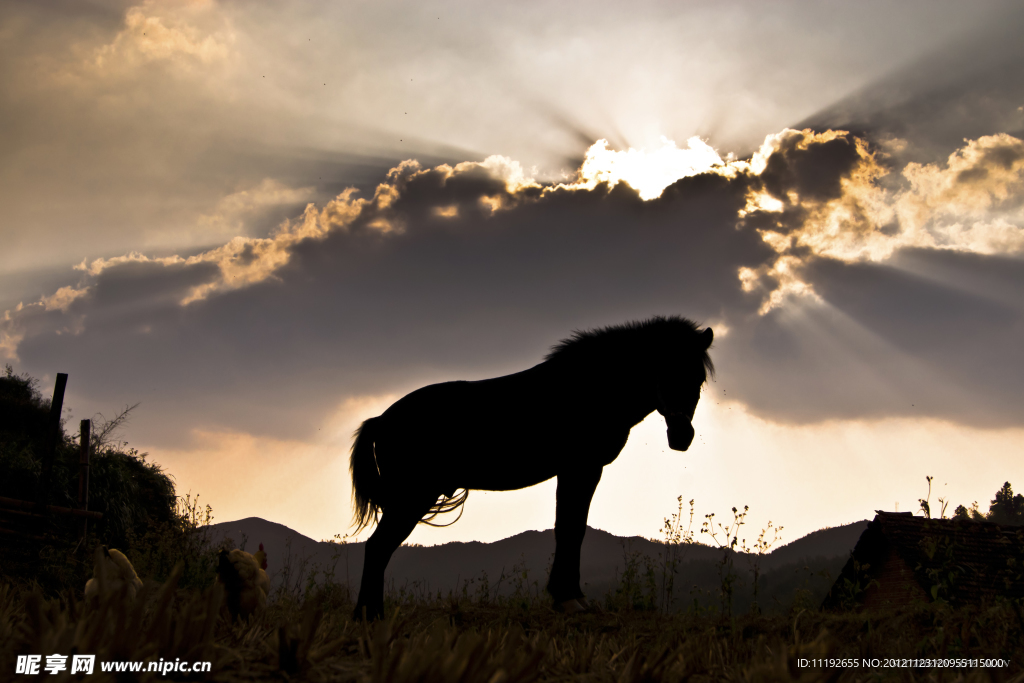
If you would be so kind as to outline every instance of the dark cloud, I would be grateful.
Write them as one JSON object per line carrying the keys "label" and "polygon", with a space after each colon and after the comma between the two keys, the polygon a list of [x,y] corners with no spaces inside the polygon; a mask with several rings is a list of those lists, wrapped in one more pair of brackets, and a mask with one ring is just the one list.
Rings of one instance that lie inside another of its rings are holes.
{"label": "dark cloud", "polygon": [[[784,422],[927,415],[984,426],[1020,424],[1024,334],[1020,300],[1024,271],[1017,258],[903,247],[882,261],[830,256],[819,246],[772,247],[761,237],[764,213],[792,231],[821,218],[822,207],[848,206],[847,194],[871,188],[869,147],[849,136],[790,132],[779,135],[762,172],[723,169],[677,180],[655,200],[644,201],[624,182],[587,189],[531,184],[508,159],[422,169],[410,161],[390,171],[372,197],[346,191],[322,208],[311,207],[267,239],[242,239],[185,260],[135,257],[88,265],[81,288],[13,313],[0,331],[22,336],[16,348],[21,362],[33,373],[66,371],[98,401],[117,404],[142,400],[152,415],[174,415],[173,423],[152,418],[135,422],[148,440],[173,444],[188,436],[181,425],[234,428],[257,434],[303,437],[345,398],[406,391],[425,382],[486,377],[529,367],[571,331],[663,314],[679,314],[721,327],[713,352],[721,386],[756,413]],[[769,288],[801,281],[814,294],[791,292],[763,316],[764,291],[745,291],[740,269],[756,269]],[[789,205],[789,212],[755,211],[740,219],[752,196],[766,192]],[[987,164],[999,166],[999,148],[1018,144],[1010,138],[991,139]],[[781,269],[779,257],[792,258],[792,270]]]}
{"label": "dark cloud", "polygon": [[841,181],[845,178],[861,159],[853,139],[843,136],[814,144],[808,144],[804,135],[791,135],[784,138],[776,151],[769,157],[766,168],[759,176],[763,188],[780,201],[787,202],[789,193],[794,192],[801,197],[817,202],[838,198],[842,193]]}

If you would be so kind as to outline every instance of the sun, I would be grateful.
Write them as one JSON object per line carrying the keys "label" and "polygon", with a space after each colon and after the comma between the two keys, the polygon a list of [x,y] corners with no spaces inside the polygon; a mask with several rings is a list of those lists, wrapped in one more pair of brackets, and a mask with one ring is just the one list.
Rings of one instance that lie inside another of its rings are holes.
{"label": "sun", "polygon": [[698,136],[687,139],[687,148],[679,148],[674,141],[661,137],[662,146],[652,151],[630,148],[625,151],[611,150],[606,139],[597,140],[587,151],[575,187],[591,189],[601,182],[608,182],[611,186],[624,182],[636,189],[643,200],[652,200],[660,196],[664,189],[679,179],[712,171],[722,171],[728,168],[727,162],[709,145]]}

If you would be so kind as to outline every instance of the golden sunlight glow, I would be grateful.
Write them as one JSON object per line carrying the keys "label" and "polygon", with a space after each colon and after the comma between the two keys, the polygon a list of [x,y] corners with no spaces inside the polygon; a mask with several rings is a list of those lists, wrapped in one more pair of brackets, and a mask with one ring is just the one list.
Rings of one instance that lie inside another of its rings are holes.
{"label": "golden sunlight glow", "polygon": [[46,311],[57,310],[66,312],[69,306],[77,299],[85,295],[88,291],[88,287],[80,289],[70,286],[65,286],[58,289],[52,296],[40,298],[40,302]]}
{"label": "golden sunlight glow", "polygon": [[212,211],[199,217],[197,224],[197,233],[210,241],[213,236],[223,236],[228,239],[245,233],[248,222],[262,210],[275,206],[302,205],[309,202],[314,196],[315,190],[314,186],[291,187],[271,178],[265,178],[257,185],[239,190],[221,198]]}
{"label": "golden sunlight glow", "polygon": [[524,189],[541,187],[532,176],[528,176],[519,162],[501,155],[491,155],[478,164],[474,162],[464,162],[457,165],[454,170],[457,172],[470,170],[475,167],[485,168],[493,176],[501,178],[505,181],[507,190],[510,194],[514,194]]}
{"label": "golden sunlight glow", "polygon": [[739,268],[737,274],[742,290],[748,292],[763,290],[765,295],[758,313],[763,316],[773,309],[779,307],[790,296],[807,297],[817,302],[821,300],[811,285],[801,279],[798,271],[802,262],[797,256],[783,255],[770,264],[763,265],[756,269],[745,267]]}
{"label": "golden sunlight glow", "polygon": [[728,173],[726,163],[713,148],[695,135],[687,140],[687,149],[678,148],[675,142],[662,137],[662,147],[650,152],[643,149],[629,149],[625,151],[617,151],[609,149],[607,140],[599,140],[588,149],[583,163],[578,173],[580,179],[570,187],[590,190],[603,181],[613,186],[620,182],[625,182],[638,191],[640,197],[646,201],[659,197],[664,189],[680,179],[713,171]]}
{"label": "golden sunlight glow", "polygon": [[[773,265],[740,269],[738,274],[744,291],[763,291],[766,297],[761,308],[762,314],[780,305],[788,295],[813,295],[813,288],[801,280],[800,268],[808,258],[825,257],[848,262],[888,260],[898,249],[909,247],[952,250],[985,254],[1018,254],[1024,251],[1024,204],[1018,199],[1024,191],[1024,141],[1002,133],[970,141],[949,156],[945,164],[906,164],[901,173],[910,185],[905,189],[890,189],[877,181],[891,173],[865,140],[852,138],[859,159],[840,181],[841,193],[827,198],[802,197],[792,190],[775,197],[763,188],[750,189],[740,220],[757,213],[776,227],[757,229],[760,236],[780,256]],[[787,144],[800,150],[847,134],[841,131],[816,132],[788,130],[768,138],[746,167],[752,175],[760,175],[767,167],[769,158]],[[799,217],[799,223],[792,223],[790,215]]]}
{"label": "golden sunlight glow", "polygon": [[[0,354],[7,360],[18,362],[17,348],[24,336],[24,332],[15,329],[13,325],[13,318],[9,309],[0,319]],[[18,312],[24,307],[20,302],[15,311]]]}
{"label": "golden sunlight glow", "polygon": [[[740,402],[725,399],[721,384],[712,383],[698,405],[693,423],[698,435],[691,450],[684,456],[665,447],[665,420],[655,412],[631,431],[625,450],[607,469],[591,508],[589,525],[620,535],[657,535],[660,521],[671,509],[677,495],[695,499],[700,514],[724,511],[713,506],[741,503],[752,506],[747,528],[760,529],[769,518],[786,527],[785,543],[826,525],[837,525],[871,517],[874,509],[892,509],[894,501],[906,501],[907,509],[913,508],[925,473],[935,474],[937,482],[949,483],[944,495],[959,503],[982,499],[1002,483],[1019,452],[1024,429],[976,429],[932,419],[843,420],[806,425],[783,424],[752,413]],[[154,460],[176,474],[179,490],[202,492],[202,500],[213,505],[217,523],[254,516],[279,522],[319,541],[352,530],[347,452],[353,431],[363,419],[380,414],[397,396],[365,396],[343,402],[324,421],[322,430],[309,440],[284,440],[238,432],[192,430],[189,445],[176,449],[148,448]],[[408,541],[430,545],[452,541],[497,541],[529,529],[551,529],[555,511],[555,480],[515,492],[472,492],[461,522],[448,528],[417,527]],[[967,471],[957,465],[971,448],[990,454]],[[620,503],[639,490],[646,491],[625,514]],[[857,486],[822,487],[820,481],[851,481]],[[740,465],[752,475],[737,479],[734,469]],[[780,487],[799,492],[790,496],[778,496]],[[323,475],[312,478],[301,474],[312,469]],[[716,338],[721,334],[719,323],[714,324]],[[652,479],[651,470],[666,474]],[[807,510],[828,511],[825,516]]]}
{"label": "golden sunlight glow", "polygon": [[[355,396],[339,402],[308,439],[282,439],[239,431],[192,428],[187,445],[175,449],[161,448],[149,449],[154,458],[176,474],[179,491],[201,490],[204,501],[212,504],[219,522],[258,516],[298,529],[318,540],[328,538],[348,530],[352,515],[347,456],[353,433],[363,420],[381,413],[399,396],[391,394]],[[311,478],[304,473],[317,471],[321,476]],[[290,463],[287,468],[279,467],[282,462]]]}
{"label": "golden sunlight glow", "polygon": [[760,211],[774,213],[779,213],[783,211],[785,207],[784,203],[767,192],[763,191],[751,191],[747,197],[747,205],[738,213],[741,218],[756,211]]}
{"label": "golden sunlight glow", "polygon": [[[127,9],[124,27],[111,43],[99,49],[92,60],[96,69],[105,72],[113,70],[124,73],[152,61],[171,62],[187,70],[210,67],[216,63],[224,63],[232,59],[235,37],[230,31],[207,33],[187,21],[211,8],[205,3],[174,6],[155,6],[152,2]],[[153,15],[154,10],[161,12],[162,16]]]}

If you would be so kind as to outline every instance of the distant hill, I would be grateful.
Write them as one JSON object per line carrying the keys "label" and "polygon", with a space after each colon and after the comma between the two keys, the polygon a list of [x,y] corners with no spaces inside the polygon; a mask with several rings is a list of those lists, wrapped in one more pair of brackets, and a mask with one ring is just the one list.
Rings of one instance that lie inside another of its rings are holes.
{"label": "distant hill", "polygon": [[775,569],[818,557],[830,557],[841,556],[845,559],[853,549],[861,535],[867,527],[868,520],[861,521],[841,526],[818,530],[774,550],[766,556],[762,565],[762,569]]}
{"label": "distant hill", "polygon": [[[542,593],[555,546],[553,530],[527,531],[493,543],[455,542],[430,547],[404,546],[397,550],[388,568],[386,584],[391,591],[403,590],[421,596],[465,591],[472,596],[477,595],[485,576],[491,596],[512,594],[516,589]],[[231,545],[253,552],[262,542],[268,557],[268,569],[275,587],[303,586],[312,573],[333,575],[336,582],[349,585],[353,596],[358,589],[365,545],[361,542],[341,545],[315,541],[285,526],[253,517],[211,526],[211,539],[217,544],[231,538]],[[810,602],[819,601],[845,562],[867,524],[867,520],[819,531],[775,549],[760,559],[761,606],[772,604],[786,608],[800,590]],[[642,566],[645,558],[660,568],[664,545],[641,537],[620,537],[588,527],[581,554],[581,574],[586,594],[599,599],[616,585],[630,556]],[[723,554],[720,549],[698,544],[680,545],[676,595],[689,604],[695,597],[702,605],[716,601],[720,583],[716,567]],[[750,557],[736,552],[732,562],[741,579],[736,594],[736,609],[743,608],[753,596],[749,586]]]}

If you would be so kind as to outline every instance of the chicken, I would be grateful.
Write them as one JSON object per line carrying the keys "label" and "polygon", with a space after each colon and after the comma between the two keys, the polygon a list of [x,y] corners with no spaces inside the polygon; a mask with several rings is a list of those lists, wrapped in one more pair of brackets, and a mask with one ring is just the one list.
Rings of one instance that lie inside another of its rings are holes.
{"label": "chicken", "polygon": [[105,545],[96,550],[94,565],[94,577],[87,582],[85,588],[85,598],[87,602],[94,601],[103,595],[126,593],[130,601],[134,601],[137,593],[142,587],[142,583],[130,562],[124,554],[116,549],[108,549]]}
{"label": "chicken", "polygon": [[[262,570],[266,570],[268,566],[267,561],[267,556],[262,543],[260,543],[257,552],[253,556],[259,565]],[[269,590],[269,583],[266,589]]]}
{"label": "chicken", "polygon": [[226,605],[233,618],[246,618],[265,606],[270,587],[270,581],[265,569],[267,567],[266,554],[261,543],[256,554],[252,555],[239,549],[220,551],[217,570],[218,582],[224,586],[226,597]]}

